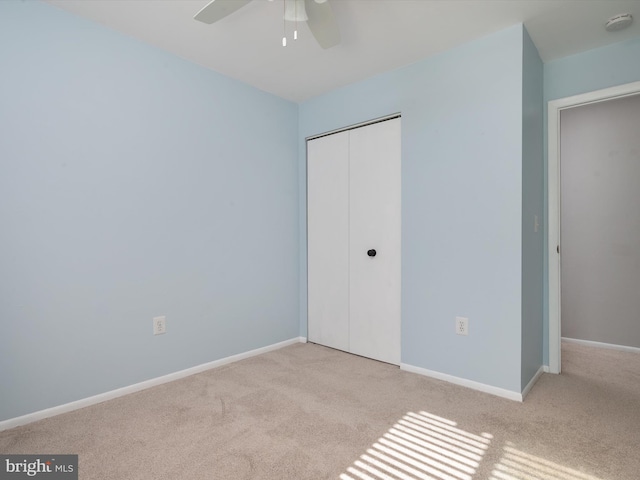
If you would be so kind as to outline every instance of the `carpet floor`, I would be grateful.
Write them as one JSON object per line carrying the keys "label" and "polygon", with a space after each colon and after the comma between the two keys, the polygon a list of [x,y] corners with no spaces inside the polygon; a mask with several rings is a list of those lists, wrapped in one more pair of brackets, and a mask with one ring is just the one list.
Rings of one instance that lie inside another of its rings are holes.
{"label": "carpet floor", "polygon": [[149,480],[206,479],[358,480],[383,479],[406,480],[638,480],[640,476],[640,355],[564,343],[562,375],[543,374],[522,404],[400,370],[393,366],[312,344],[298,344],[113,400],[0,433],[0,453],[79,454],[79,479]]}

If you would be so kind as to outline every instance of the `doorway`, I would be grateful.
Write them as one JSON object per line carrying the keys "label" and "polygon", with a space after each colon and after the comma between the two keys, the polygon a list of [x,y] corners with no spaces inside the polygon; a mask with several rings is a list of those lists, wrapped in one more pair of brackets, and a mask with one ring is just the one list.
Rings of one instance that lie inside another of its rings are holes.
{"label": "doorway", "polygon": [[561,291],[562,282],[561,261],[562,255],[561,224],[561,190],[562,186],[561,175],[561,112],[580,107],[615,100],[640,94],[640,82],[633,83],[548,102],[548,226],[549,230],[548,241],[548,274],[549,296],[549,369],[550,373],[561,373],[561,340],[562,336],[561,319],[562,314]]}

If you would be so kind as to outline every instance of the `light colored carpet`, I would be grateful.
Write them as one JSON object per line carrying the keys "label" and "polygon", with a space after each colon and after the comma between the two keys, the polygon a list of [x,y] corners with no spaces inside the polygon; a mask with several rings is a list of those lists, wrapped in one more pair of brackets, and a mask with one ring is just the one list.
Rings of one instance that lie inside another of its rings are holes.
{"label": "light colored carpet", "polygon": [[0,433],[0,453],[78,453],[80,479],[154,480],[165,479],[281,479],[285,480],[362,479],[523,480],[638,480],[640,476],[640,355],[569,344],[563,344],[563,375],[544,374],[522,404],[405,372],[392,366],[311,344],[299,344],[114,400]]}

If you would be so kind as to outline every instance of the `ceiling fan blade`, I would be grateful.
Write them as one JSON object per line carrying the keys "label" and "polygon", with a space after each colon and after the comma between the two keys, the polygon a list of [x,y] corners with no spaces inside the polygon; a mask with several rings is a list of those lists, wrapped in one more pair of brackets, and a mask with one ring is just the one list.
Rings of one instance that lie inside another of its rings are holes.
{"label": "ceiling fan blade", "polygon": [[194,17],[194,19],[208,24],[212,24],[238,10],[250,2],[252,0],[212,0],[199,11]]}
{"label": "ceiling fan blade", "polygon": [[318,3],[314,0],[305,0],[305,5],[308,18],[307,23],[311,31],[318,43],[323,49],[327,49],[339,44],[341,40],[339,27],[334,15],[329,0],[322,3]]}

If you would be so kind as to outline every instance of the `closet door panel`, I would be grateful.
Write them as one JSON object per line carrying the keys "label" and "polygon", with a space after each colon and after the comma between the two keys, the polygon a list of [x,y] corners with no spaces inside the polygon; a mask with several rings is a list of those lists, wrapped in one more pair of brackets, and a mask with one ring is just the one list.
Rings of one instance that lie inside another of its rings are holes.
{"label": "closet door panel", "polygon": [[307,195],[308,217],[307,223],[308,245],[308,337],[309,341],[342,350],[349,351],[349,171],[349,132],[344,132],[307,141]]}
{"label": "closet door panel", "polygon": [[[394,364],[400,364],[401,272],[401,140],[400,119],[393,119],[350,131],[349,157],[350,195],[349,209],[350,213],[350,277],[349,281],[350,303],[350,352]],[[376,256],[368,256],[368,250],[376,250]]]}

